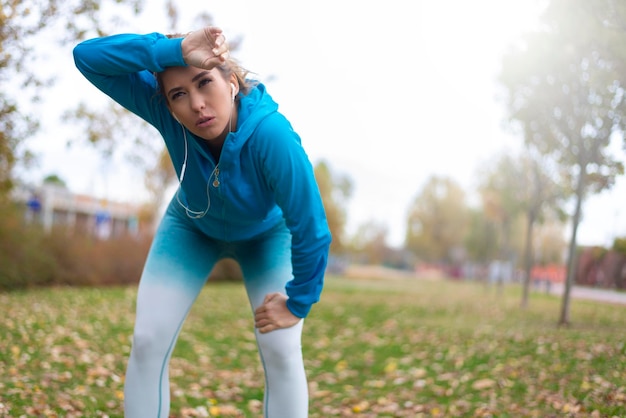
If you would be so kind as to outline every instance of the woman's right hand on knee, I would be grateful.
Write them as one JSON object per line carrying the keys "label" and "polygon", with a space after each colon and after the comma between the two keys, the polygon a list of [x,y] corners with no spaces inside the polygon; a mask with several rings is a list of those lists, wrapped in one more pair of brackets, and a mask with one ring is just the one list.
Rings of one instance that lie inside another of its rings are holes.
{"label": "woman's right hand on knee", "polygon": [[278,329],[289,328],[297,324],[301,319],[293,314],[287,307],[286,302],[288,297],[281,293],[277,292],[266,295],[262,304],[255,311],[255,327],[262,333],[267,333]]}

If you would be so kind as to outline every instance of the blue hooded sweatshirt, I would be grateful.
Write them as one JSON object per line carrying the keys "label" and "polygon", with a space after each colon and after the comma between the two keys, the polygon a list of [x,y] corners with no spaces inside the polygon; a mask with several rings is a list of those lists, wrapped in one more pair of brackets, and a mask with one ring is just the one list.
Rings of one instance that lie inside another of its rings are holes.
{"label": "blue hooded sweatshirt", "polygon": [[[224,241],[246,240],[264,233],[284,220],[292,235],[292,259],[293,279],[285,286],[288,297],[287,306],[294,315],[303,318],[308,314],[312,304],[318,301],[321,293],[331,238],[322,202],[311,164],[303,148],[299,137],[261,83],[255,84],[246,96],[240,92],[237,129],[226,137],[219,160],[215,161],[204,140],[187,131],[184,138],[181,126],[172,116],[158,90],[154,72],[160,72],[171,66],[185,66],[181,49],[182,38],[170,39],[160,33],[143,35],[125,34],[93,39],[78,44],[74,49],[74,57],[77,68],[94,85],[118,103],[151,124],[161,133],[179,178],[185,161],[186,166],[182,183],[178,191],[178,198],[190,210],[199,212],[206,208],[209,197],[210,205],[205,215],[192,220],[198,229],[210,237]],[[206,185],[214,180],[219,162],[219,187]],[[185,210],[181,210],[181,216],[185,216]]]}

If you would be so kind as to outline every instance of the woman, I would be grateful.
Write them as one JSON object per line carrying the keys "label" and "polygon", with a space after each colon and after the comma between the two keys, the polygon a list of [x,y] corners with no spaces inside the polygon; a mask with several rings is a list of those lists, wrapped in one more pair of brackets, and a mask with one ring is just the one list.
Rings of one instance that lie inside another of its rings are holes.
{"label": "woman", "polygon": [[212,268],[221,259],[229,257],[238,261],[254,316],[255,333],[265,374],[264,412],[266,417],[298,418],[308,416],[308,393],[300,343],[303,321],[321,293],[329,246],[331,239],[321,199],[310,162],[300,143],[300,139],[261,83],[246,79],[247,73],[229,57],[223,34],[219,28],[205,28],[180,37],[155,33],[144,35],[125,34],[89,40],[75,46],[74,56],[77,67],[88,80],[114,100],[155,127],[162,135],[179,179],[179,186],[158,227],[144,267],[138,290],[135,327],[125,384],[125,414],[126,418],[169,417],[169,393],[168,365],[178,334],[193,303],[202,289]]}

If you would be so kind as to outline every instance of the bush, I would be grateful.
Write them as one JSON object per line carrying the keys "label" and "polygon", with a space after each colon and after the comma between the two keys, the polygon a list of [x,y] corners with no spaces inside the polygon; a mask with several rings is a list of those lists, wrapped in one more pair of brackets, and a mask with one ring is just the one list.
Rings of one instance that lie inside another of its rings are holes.
{"label": "bush", "polygon": [[2,206],[0,210],[0,289],[21,288],[49,284],[52,278],[51,274],[54,270],[55,261],[48,252],[44,251],[43,244],[44,235],[40,229],[24,225],[21,215],[18,211],[11,207]]}
{"label": "bush", "polygon": [[[64,227],[58,227],[46,233],[40,225],[26,223],[19,208],[2,206],[0,210],[0,291],[45,286],[101,286],[137,284],[153,237],[119,236],[104,241],[88,234],[79,233]],[[210,275],[210,281],[239,281],[242,277],[240,268],[234,260],[228,259],[217,264]]]}
{"label": "bush", "polygon": [[[99,240],[89,237],[82,237],[68,236],[66,231],[58,230],[49,235],[45,244],[45,250],[51,254],[55,262],[55,272],[50,284],[57,285],[100,286],[134,284],[138,283],[151,242],[151,238],[138,239],[134,237],[127,236],[105,240]],[[238,281],[243,278],[238,264],[233,259],[226,259],[216,264],[210,275],[210,281]]]}
{"label": "bush", "polygon": [[152,238],[140,238],[125,236],[103,241],[91,236],[76,234],[66,228],[58,228],[46,234],[39,225],[27,225],[23,220],[21,211],[11,207],[1,207],[0,212],[0,290],[8,290],[40,286],[61,285],[83,286],[90,285],[120,285],[138,282],[149,247]]}
{"label": "bush", "polygon": [[90,236],[76,236],[63,229],[57,229],[50,233],[45,241],[45,250],[50,253],[55,262],[55,270],[51,285],[99,286],[110,285],[124,285],[138,282],[149,247],[151,239],[147,238],[138,239],[132,236],[124,236],[112,238],[108,240],[98,240]]}

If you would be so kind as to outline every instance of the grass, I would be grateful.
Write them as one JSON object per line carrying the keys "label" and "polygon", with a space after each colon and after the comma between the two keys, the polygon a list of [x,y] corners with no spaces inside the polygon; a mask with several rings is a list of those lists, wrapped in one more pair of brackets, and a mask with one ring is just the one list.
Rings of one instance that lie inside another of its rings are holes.
{"label": "grass", "polygon": [[[556,327],[561,299],[539,293],[532,294],[528,310],[519,309],[520,289],[516,286],[506,287],[502,293],[477,283],[421,280],[357,280],[329,276],[323,296],[306,321],[303,344],[310,387],[310,417],[601,417],[626,416],[626,306],[578,300],[572,300],[570,328]],[[130,347],[136,289],[132,288],[55,288],[0,294],[0,304],[4,312],[0,320],[0,417],[122,417],[124,370]],[[243,288],[237,282],[209,285],[198,299],[182,332],[171,363],[172,417],[258,417],[263,393],[263,377],[251,328],[252,324]]]}

